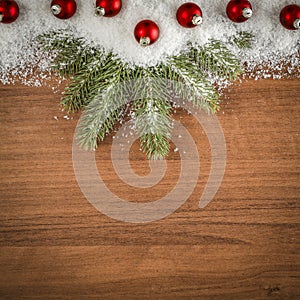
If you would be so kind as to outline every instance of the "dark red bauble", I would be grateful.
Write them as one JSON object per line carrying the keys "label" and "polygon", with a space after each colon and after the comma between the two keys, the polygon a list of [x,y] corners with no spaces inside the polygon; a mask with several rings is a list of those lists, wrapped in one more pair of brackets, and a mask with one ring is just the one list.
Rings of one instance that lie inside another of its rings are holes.
{"label": "dark red bauble", "polygon": [[201,24],[202,22],[202,12],[199,6],[194,3],[188,2],[189,3],[185,3],[178,8],[176,16],[178,23],[182,26],[188,28],[192,28],[197,26]]}
{"label": "dark red bauble", "polygon": [[231,21],[239,23],[247,21],[251,17],[253,13],[251,3],[247,0],[232,0],[228,3],[226,11],[228,17]]}
{"label": "dark red bauble", "polygon": [[14,1],[10,0],[1,0],[0,3],[0,22],[6,24],[14,22],[18,17],[19,15],[19,8],[18,4]]}
{"label": "dark red bauble", "polygon": [[135,38],[140,44],[140,45],[144,47],[152,44],[158,40],[159,36],[160,33],[159,28],[156,23],[150,20],[143,20],[137,24],[134,30],[134,34]]}
{"label": "dark red bauble", "polygon": [[75,0],[52,0],[51,5],[51,10],[54,16],[60,19],[66,19],[70,18],[75,14],[77,7]]}
{"label": "dark red bauble", "polygon": [[294,5],[289,5],[283,8],[280,14],[280,21],[283,26],[287,29],[292,30],[296,30],[300,28],[300,6],[293,4]]}
{"label": "dark red bauble", "polygon": [[113,17],[117,15],[120,11],[122,7],[122,1],[120,0],[97,0],[96,3],[96,14],[100,16],[109,17]]}

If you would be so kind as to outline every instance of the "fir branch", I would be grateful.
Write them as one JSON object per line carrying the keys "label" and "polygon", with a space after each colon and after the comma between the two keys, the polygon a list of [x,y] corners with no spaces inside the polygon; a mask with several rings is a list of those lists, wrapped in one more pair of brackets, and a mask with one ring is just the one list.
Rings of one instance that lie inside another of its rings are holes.
{"label": "fir branch", "polygon": [[133,106],[134,112],[134,122],[136,131],[140,136],[141,146],[142,150],[146,153],[149,159],[162,159],[169,153],[170,147],[170,142],[172,126],[170,97],[168,92],[167,81],[163,78],[159,77],[155,71],[155,68],[149,68],[147,69],[141,69],[136,71],[141,72],[141,77],[135,85],[135,94]]}
{"label": "fir branch", "polygon": [[[38,36],[37,40],[44,50],[52,52],[56,54],[52,67],[60,72],[60,75],[63,77],[74,74],[86,63],[100,51],[88,46],[83,38],[78,38],[71,36],[63,31],[58,29],[58,31],[54,31]],[[99,54],[103,54],[103,50],[101,50]]]}
{"label": "fir branch", "polygon": [[241,49],[250,49],[252,46],[253,41],[254,43],[254,36],[252,33],[243,31],[240,31],[229,39],[229,43],[236,46]]}
{"label": "fir branch", "polygon": [[215,40],[211,40],[210,42],[201,47],[202,46],[193,47],[189,54],[190,59],[196,62],[196,63],[203,72],[207,72],[221,77],[229,80],[236,79],[239,75],[243,73],[243,69],[241,65],[241,61],[229,50],[223,42]]}
{"label": "fir branch", "polygon": [[86,44],[84,38],[81,38],[75,37],[67,33],[63,30],[55,30],[57,31],[52,31],[40,35],[36,38],[38,42],[40,42],[44,49],[50,51],[56,50],[60,51],[66,49],[72,49],[77,52],[79,52],[76,50],[82,50]]}
{"label": "fir branch", "polygon": [[97,93],[94,86],[97,86],[98,80],[98,70],[102,67],[97,64],[90,64],[89,68],[85,68],[79,71],[73,78],[70,84],[68,84],[63,93],[63,96],[61,102],[65,110],[69,112],[73,112],[77,111],[87,105],[93,98]]}
{"label": "fir branch", "polygon": [[107,88],[106,91],[99,94],[90,102],[81,116],[78,129],[76,136],[79,145],[86,150],[95,150],[98,145],[98,141],[103,141],[106,134],[112,130],[116,122],[121,119],[125,106],[128,101],[128,95],[121,82],[122,68],[115,70],[114,77],[110,80],[110,84]]}
{"label": "fir branch", "polygon": [[[163,158],[169,153],[172,126],[171,109],[171,95],[172,90],[176,96],[191,102],[199,108],[214,112],[219,108],[219,95],[208,76],[215,75],[230,80],[234,79],[243,72],[240,60],[236,58],[222,42],[213,40],[203,46],[191,47],[189,51],[184,52],[177,56],[168,58],[167,62],[153,67],[138,67],[130,68],[111,53],[107,53],[101,48],[96,48],[86,44],[84,39],[74,37],[67,34],[63,31],[56,31],[39,36],[38,40],[43,48],[56,54],[53,67],[60,72],[61,76],[71,76],[71,82],[65,90],[61,103],[69,111],[76,111],[80,109],[85,109],[80,121],[76,137],[81,147],[87,150],[93,150],[97,148],[98,141],[103,141],[105,135],[113,129],[115,123],[122,118],[130,99],[133,99],[133,116],[135,127],[140,136],[142,150],[151,158],[156,159]],[[237,35],[232,37],[228,42],[242,48],[250,47],[253,38],[252,34],[245,32],[241,32]]]}
{"label": "fir branch", "polygon": [[95,59],[85,65],[73,78],[71,83],[66,87],[61,103],[67,111],[76,111],[80,109],[89,104],[92,99],[98,94],[103,92],[108,89],[110,85],[115,81],[115,76],[121,72],[123,67],[122,63],[117,59],[110,53],[106,58],[99,61],[96,55]]}
{"label": "fir branch", "polygon": [[[158,160],[163,159],[169,154],[170,150],[170,137],[167,137],[164,133],[160,133],[156,132],[158,133],[146,133],[141,136],[140,139],[142,150],[144,152],[147,154],[148,159]],[[167,120],[166,124],[170,123]]]}
{"label": "fir branch", "polygon": [[175,92],[176,96],[191,102],[196,106],[209,112],[216,112],[219,108],[219,97],[218,93],[210,81],[206,79],[205,74],[201,72],[196,64],[191,61],[187,60],[185,55],[169,58],[169,66],[167,70],[166,70],[171,81],[173,91]]}
{"label": "fir branch", "polygon": [[102,63],[101,62],[105,56],[104,51],[94,51],[96,50],[86,48],[79,53],[74,52],[70,51],[62,51],[58,53],[55,59],[53,68],[59,71],[60,75],[64,77],[77,74],[79,72],[88,65],[94,62]]}

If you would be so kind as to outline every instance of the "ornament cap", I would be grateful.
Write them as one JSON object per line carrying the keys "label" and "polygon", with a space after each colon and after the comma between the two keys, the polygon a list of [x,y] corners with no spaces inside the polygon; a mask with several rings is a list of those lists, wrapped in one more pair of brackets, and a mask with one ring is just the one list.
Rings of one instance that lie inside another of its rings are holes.
{"label": "ornament cap", "polygon": [[62,9],[61,10],[61,6],[56,4],[56,5],[51,6],[51,10],[54,15],[56,15],[60,14]]}
{"label": "ornament cap", "polygon": [[294,28],[296,29],[300,29],[300,18],[297,18],[293,23]]}
{"label": "ornament cap", "polygon": [[242,12],[243,17],[247,18],[248,19],[252,17],[253,13],[252,9],[248,7],[246,8],[244,8]]}
{"label": "ornament cap", "polygon": [[146,47],[150,45],[151,41],[149,37],[142,37],[139,42],[142,47]]}
{"label": "ornament cap", "polygon": [[97,6],[95,10],[96,15],[101,17],[105,15],[105,13],[106,13],[104,8],[100,6]]}
{"label": "ornament cap", "polygon": [[192,19],[192,24],[196,26],[201,25],[203,22],[203,18],[199,15],[195,14]]}

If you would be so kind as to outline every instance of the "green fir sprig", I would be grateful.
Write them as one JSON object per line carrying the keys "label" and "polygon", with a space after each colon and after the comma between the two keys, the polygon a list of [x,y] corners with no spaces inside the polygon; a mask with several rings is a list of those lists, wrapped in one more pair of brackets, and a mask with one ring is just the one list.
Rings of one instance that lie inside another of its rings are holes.
{"label": "green fir sprig", "polygon": [[241,49],[249,49],[251,48],[254,41],[254,36],[252,33],[243,31],[240,31],[235,35],[231,37],[229,41],[231,44],[236,46]]}
{"label": "green fir sprig", "polygon": [[[38,40],[43,48],[54,53],[53,69],[57,70],[62,77],[70,77],[70,81],[63,94],[61,103],[67,112],[75,112],[81,109],[83,110],[76,137],[80,146],[87,150],[96,150],[99,141],[103,141],[106,135],[111,132],[117,122],[122,120],[126,108],[130,107],[130,114],[133,119],[134,128],[140,137],[141,148],[149,158],[158,159],[166,157],[169,152],[173,120],[172,115],[173,96],[192,102],[195,107],[211,112],[216,112],[220,106],[220,97],[215,85],[209,78],[213,76],[227,80],[233,80],[243,73],[243,68],[241,62],[228,48],[225,42],[213,40],[204,45],[193,45],[179,55],[170,57],[163,63],[150,67],[139,67],[129,66],[111,52],[107,52],[102,48],[88,45],[84,39],[71,36],[62,31],[55,31],[39,36]],[[229,38],[227,43],[241,48],[249,48],[253,39],[253,34],[245,32],[241,32]]]}
{"label": "green fir sprig", "polygon": [[170,94],[168,88],[168,82],[162,77],[158,76],[154,68],[141,68],[141,75],[140,79],[134,81],[134,94],[135,92],[133,103],[133,117],[135,128],[140,137],[141,145],[142,150],[146,153],[149,158],[158,159],[162,159],[169,153],[170,147],[169,141],[171,138],[172,122],[171,113],[172,107]]}

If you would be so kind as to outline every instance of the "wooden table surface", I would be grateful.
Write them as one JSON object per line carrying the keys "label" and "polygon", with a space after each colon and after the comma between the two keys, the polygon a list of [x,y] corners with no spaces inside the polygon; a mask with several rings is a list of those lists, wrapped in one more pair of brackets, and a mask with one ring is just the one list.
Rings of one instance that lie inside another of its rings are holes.
{"label": "wooden table surface", "polygon": [[[227,146],[227,166],[223,182],[214,200],[205,209],[199,209],[197,205],[208,178],[210,166],[210,154],[208,140],[202,129],[193,117],[180,110],[178,116],[195,139],[201,159],[201,173],[196,188],[186,203],[170,216],[162,220],[146,224],[131,224],[111,219],[95,209],[82,194],[74,176],[72,161],[72,141],[78,115],[66,119],[58,104],[60,96],[47,87],[35,88],[18,85],[0,86],[0,266],[0,299],[7,299],[300,299],[300,168],[300,83],[298,79],[286,80],[249,80],[233,87],[224,94],[224,103],[218,117],[225,135]],[[140,191],[122,184],[113,171],[110,155],[112,138],[110,135],[96,153],[98,169],[108,186],[117,194],[131,201],[150,201],[164,196],[176,183],[180,166],[179,154],[173,151],[168,158],[168,167],[165,179],[152,191]],[[132,167],[140,176],[149,172],[148,162],[135,144],[130,155]]]}

